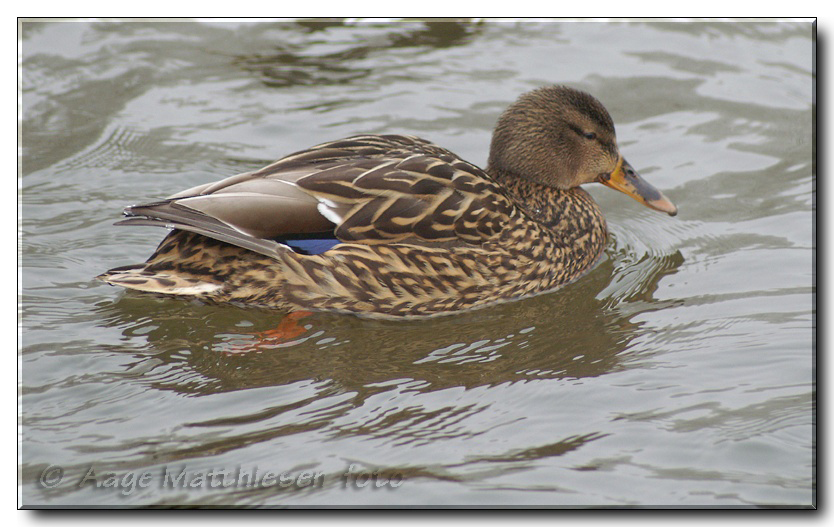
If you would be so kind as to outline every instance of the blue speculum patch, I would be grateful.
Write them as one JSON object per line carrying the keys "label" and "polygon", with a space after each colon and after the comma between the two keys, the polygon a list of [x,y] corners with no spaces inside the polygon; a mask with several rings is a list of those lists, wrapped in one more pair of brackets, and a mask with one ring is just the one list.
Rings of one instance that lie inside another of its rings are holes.
{"label": "blue speculum patch", "polygon": [[335,238],[330,237],[326,238],[314,238],[296,239],[278,240],[279,243],[283,243],[291,248],[296,252],[300,254],[311,255],[320,254],[325,252],[341,242]]}

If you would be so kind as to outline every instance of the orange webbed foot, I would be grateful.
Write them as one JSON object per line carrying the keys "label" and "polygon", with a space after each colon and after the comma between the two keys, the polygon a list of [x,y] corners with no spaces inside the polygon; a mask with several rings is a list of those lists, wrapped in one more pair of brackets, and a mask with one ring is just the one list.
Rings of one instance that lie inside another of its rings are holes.
{"label": "orange webbed foot", "polygon": [[308,330],[297,322],[308,316],[312,315],[312,312],[306,311],[295,311],[286,315],[280,322],[276,328],[257,333],[256,337],[262,341],[270,341],[273,343],[279,343],[289,341],[302,335]]}
{"label": "orange webbed foot", "polygon": [[242,334],[248,336],[251,340],[243,344],[237,344],[228,345],[222,354],[229,355],[236,355],[255,352],[261,352],[269,349],[273,349],[296,339],[304,334],[308,329],[298,323],[300,320],[313,314],[308,311],[295,311],[286,315],[275,328],[261,332],[250,334]]}

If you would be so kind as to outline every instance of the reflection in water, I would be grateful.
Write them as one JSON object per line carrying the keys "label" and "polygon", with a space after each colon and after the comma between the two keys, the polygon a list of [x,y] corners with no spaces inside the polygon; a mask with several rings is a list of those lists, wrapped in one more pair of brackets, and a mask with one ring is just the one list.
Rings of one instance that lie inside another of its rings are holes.
{"label": "reflection in water", "polygon": [[[367,386],[419,380],[418,391],[437,390],[457,386],[471,388],[534,379],[582,378],[601,375],[619,368],[619,356],[639,332],[639,326],[629,321],[634,312],[622,309],[621,303],[641,302],[641,311],[652,309],[651,292],[662,277],[673,272],[682,262],[679,254],[664,258],[641,259],[619,273],[626,277],[636,274],[641,284],[611,274],[614,266],[608,258],[580,281],[554,293],[460,315],[410,322],[377,321],[348,316],[320,313],[292,320],[292,325],[304,330],[280,342],[260,336],[282,321],[275,312],[196,304],[127,292],[114,304],[99,307],[107,326],[122,327],[126,337],[144,336],[155,351],[152,359],[169,363],[185,363],[194,373],[187,379],[153,379],[154,387],[188,393],[207,393],[295,383],[306,380],[327,380],[333,388],[357,394],[356,404],[379,389]],[[628,285],[617,287],[620,297],[598,297],[615,279]],[[149,317],[148,302],[156,303]],[[194,375],[205,378],[195,384]]]}

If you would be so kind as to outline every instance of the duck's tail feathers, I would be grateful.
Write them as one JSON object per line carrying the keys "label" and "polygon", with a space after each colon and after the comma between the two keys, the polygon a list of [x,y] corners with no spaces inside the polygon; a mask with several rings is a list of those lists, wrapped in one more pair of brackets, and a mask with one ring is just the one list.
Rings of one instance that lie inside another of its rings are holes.
{"label": "duck's tail feathers", "polygon": [[146,263],[115,268],[95,277],[109,284],[142,291],[172,295],[203,295],[217,291],[222,288],[222,284],[215,283],[192,277],[169,273],[147,270]]}
{"label": "duck's tail feathers", "polygon": [[287,250],[286,246],[271,240],[257,238],[242,232],[220,221],[205,214],[178,205],[171,200],[129,207],[125,209],[126,219],[116,222],[115,225],[135,225],[156,226],[192,232],[234,245],[274,258],[278,258],[282,252]]}

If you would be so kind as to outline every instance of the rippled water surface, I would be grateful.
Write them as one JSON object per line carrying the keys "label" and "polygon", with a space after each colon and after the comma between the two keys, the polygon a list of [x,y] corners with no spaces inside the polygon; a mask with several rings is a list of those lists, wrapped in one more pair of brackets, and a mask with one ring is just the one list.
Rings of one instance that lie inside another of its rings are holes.
{"label": "rippled water surface", "polygon": [[[36,22],[22,23],[21,311],[21,480],[23,505],[403,505],[690,506],[811,505],[814,498],[813,215],[814,211],[812,26],[808,23],[370,22]],[[605,258],[588,276],[558,292],[481,311],[436,320],[394,323],[323,314],[295,320],[297,331],[280,341],[261,334],[291,321],[282,314],[126,293],[92,279],[107,268],[144,261],[165,233],[160,229],[114,227],[123,207],[264,165],[278,157],[320,142],[362,132],[414,133],[432,140],[483,166],[497,114],[524,91],[556,81],[588,90],[604,102],[615,120],[621,149],[635,167],[679,206],[680,215],[667,218],[599,185],[588,188],[605,212],[612,234]]]}

